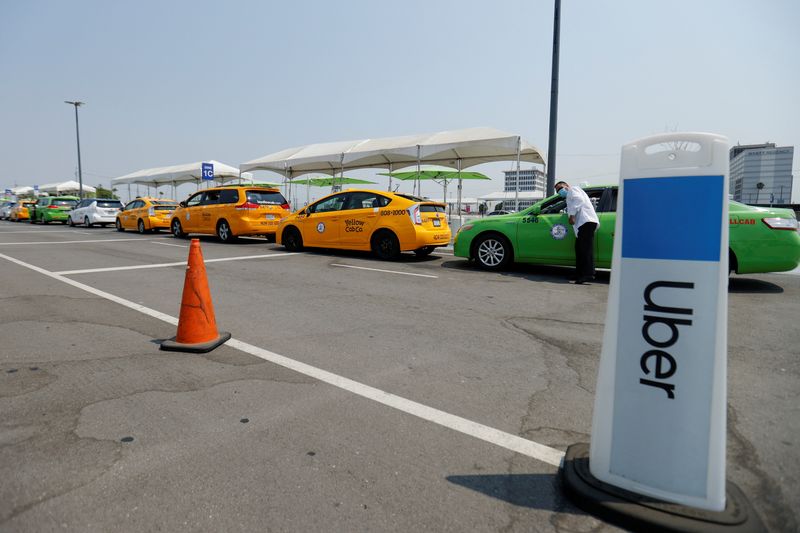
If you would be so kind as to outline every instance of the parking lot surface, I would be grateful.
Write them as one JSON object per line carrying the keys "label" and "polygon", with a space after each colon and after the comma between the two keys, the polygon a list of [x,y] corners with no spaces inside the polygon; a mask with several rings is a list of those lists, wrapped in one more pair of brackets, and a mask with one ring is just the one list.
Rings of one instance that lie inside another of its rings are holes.
{"label": "parking lot surface", "polygon": [[[140,235],[99,228],[71,228],[0,222],[0,512],[0,531],[255,531],[615,531],[565,500],[557,475],[559,459],[568,445],[590,440],[592,404],[608,294],[608,273],[586,287],[568,284],[569,269],[521,266],[504,273],[484,273],[443,249],[424,259],[409,253],[396,262],[379,262],[367,254],[321,251],[292,254],[257,237],[225,245],[212,238],[201,238],[218,326],[234,338],[213,352],[200,355],[158,351],[158,342],[175,334],[189,242],[163,234]],[[800,502],[800,335],[796,326],[800,299],[800,275],[731,276],[729,290],[728,477],[744,490],[770,531],[797,531]]]}

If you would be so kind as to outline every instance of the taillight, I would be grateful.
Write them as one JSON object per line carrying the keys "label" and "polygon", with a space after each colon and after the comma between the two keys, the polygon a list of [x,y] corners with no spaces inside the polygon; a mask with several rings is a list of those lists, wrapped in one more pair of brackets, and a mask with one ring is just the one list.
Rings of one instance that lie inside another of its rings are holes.
{"label": "taillight", "polygon": [[237,210],[243,210],[258,209],[259,205],[257,203],[249,202],[251,201],[247,201],[234,207]]}
{"label": "taillight", "polygon": [[51,209],[57,209],[60,207],[56,205],[49,205],[48,208]]}
{"label": "taillight", "polygon": [[796,219],[780,218],[763,218],[762,220],[769,228],[779,230],[798,230],[798,222]]}
{"label": "taillight", "polygon": [[290,206],[288,202],[284,202],[280,207],[283,209],[289,210],[290,208]]}
{"label": "taillight", "polygon": [[411,219],[412,223],[419,225],[423,224],[422,223],[421,215],[420,210],[420,204],[415,204],[407,208],[407,211]]}
{"label": "taillight", "polygon": [[151,216],[155,216],[155,211],[154,207],[150,207],[148,210],[148,215]]}

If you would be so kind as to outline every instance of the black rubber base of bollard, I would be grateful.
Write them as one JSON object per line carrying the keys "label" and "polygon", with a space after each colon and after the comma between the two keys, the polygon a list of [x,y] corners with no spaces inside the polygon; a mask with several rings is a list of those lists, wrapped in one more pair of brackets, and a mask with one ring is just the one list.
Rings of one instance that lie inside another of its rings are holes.
{"label": "black rubber base of bollard", "polygon": [[765,527],[739,488],[731,482],[727,482],[725,510],[718,512],[704,510],[667,502],[625,490],[599,480],[592,475],[589,468],[589,444],[581,443],[570,446],[567,450],[561,472],[564,489],[570,500],[583,510],[610,523],[635,531],[650,532],[712,532],[745,533],[766,531]]}
{"label": "black rubber base of bollard", "polygon": [[189,344],[175,342],[174,337],[171,339],[163,341],[160,345],[160,349],[166,351],[173,351],[195,353],[206,353],[213,350],[231,338],[231,334],[228,332],[219,332],[219,336],[217,338],[205,343]]}

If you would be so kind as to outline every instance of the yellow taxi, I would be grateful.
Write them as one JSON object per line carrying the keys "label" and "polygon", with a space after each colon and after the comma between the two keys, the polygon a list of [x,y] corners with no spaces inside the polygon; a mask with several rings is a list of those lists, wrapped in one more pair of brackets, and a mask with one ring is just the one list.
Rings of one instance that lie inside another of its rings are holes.
{"label": "yellow taxi", "polygon": [[31,219],[28,208],[37,202],[34,200],[22,200],[15,206],[10,210],[8,220],[18,222]]}
{"label": "yellow taxi", "polygon": [[223,242],[233,242],[238,236],[255,235],[264,235],[269,239],[273,239],[280,220],[289,214],[289,204],[278,189],[258,186],[237,185],[211,188],[200,191],[190,196],[186,201],[180,202],[180,206],[174,213],[171,220],[171,232],[175,237],[182,238],[190,234],[205,234],[216,235]]}
{"label": "yellow taxi", "polygon": [[117,231],[135,230],[142,234],[163,229],[169,229],[172,216],[179,204],[174,200],[145,197],[138,197],[124,206],[117,214],[115,224]]}
{"label": "yellow taxi", "polygon": [[348,190],[326,196],[282,220],[278,228],[278,243],[283,245],[289,251],[298,251],[305,247],[315,247],[371,251],[379,258],[387,260],[397,259],[403,251],[413,251],[419,256],[428,256],[435,248],[449,245],[451,234],[445,214],[445,205],[409,195],[376,190]]}

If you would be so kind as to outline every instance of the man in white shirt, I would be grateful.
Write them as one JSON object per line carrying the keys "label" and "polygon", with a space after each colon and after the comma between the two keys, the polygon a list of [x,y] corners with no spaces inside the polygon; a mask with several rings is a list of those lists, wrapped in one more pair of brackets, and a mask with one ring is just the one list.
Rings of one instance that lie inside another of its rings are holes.
{"label": "man in white shirt", "polygon": [[599,225],[599,221],[591,201],[586,193],[579,186],[572,187],[564,181],[559,181],[555,186],[555,191],[567,200],[567,213],[569,217],[569,222],[573,227],[576,237],[575,245],[576,265],[575,284],[584,284],[594,279],[595,274],[594,251],[594,240],[595,232]]}

